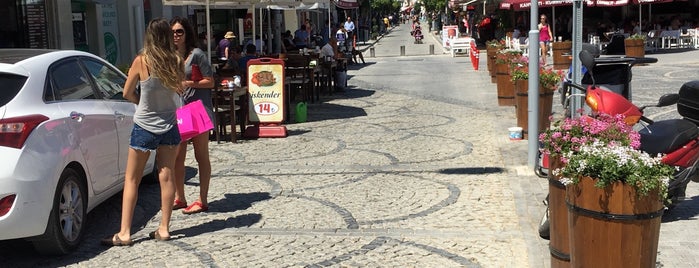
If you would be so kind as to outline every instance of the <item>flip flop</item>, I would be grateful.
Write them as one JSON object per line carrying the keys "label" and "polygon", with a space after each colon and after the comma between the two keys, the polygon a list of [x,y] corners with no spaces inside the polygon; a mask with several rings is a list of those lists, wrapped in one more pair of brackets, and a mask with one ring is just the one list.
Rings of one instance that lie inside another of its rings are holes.
{"label": "flip flop", "polygon": [[187,203],[183,201],[176,199],[175,198],[173,206],[173,210],[177,210],[180,209],[185,208],[187,207]]}
{"label": "flip flop", "polygon": [[[182,211],[183,213],[188,215],[197,213],[204,212],[208,211],[209,208],[201,203],[201,201],[196,201],[192,203],[192,204]],[[197,206],[200,208],[196,210],[193,208],[195,207]]]}
{"label": "flip flop", "polygon": [[102,245],[107,246],[129,246],[133,245],[133,241],[131,239],[123,241],[119,238],[118,233],[112,236],[104,238],[100,241]]}
{"label": "flip flop", "polygon": [[157,230],[150,233],[149,234],[149,238],[154,239],[158,241],[166,241],[170,240],[171,237],[163,237],[159,234],[158,230]]}

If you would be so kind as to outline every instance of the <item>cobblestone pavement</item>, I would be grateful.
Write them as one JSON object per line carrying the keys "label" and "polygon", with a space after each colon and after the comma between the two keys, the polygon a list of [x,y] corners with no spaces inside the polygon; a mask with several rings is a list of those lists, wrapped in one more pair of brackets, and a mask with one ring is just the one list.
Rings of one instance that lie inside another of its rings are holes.
{"label": "cobblestone pavement", "polygon": [[[116,196],[90,213],[89,235],[76,253],[60,257],[35,256],[28,244],[18,241],[0,243],[0,262],[3,266],[138,267],[549,267],[548,242],[537,237],[535,229],[543,209],[541,202],[546,192],[546,183],[527,168],[527,141],[508,141],[505,129],[516,122],[511,108],[453,103],[369,87],[375,82],[356,76],[350,80],[351,89],[343,94],[322,97],[322,102],[309,105],[309,122],[286,125],[289,137],[245,140],[234,143],[211,143],[212,175],[209,212],[191,215],[174,213],[172,223],[173,240],[164,242],[149,240],[146,235],[157,227],[159,218],[158,185],[142,185],[134,225],[136,243],[133,247],[107,248],[100,246],[98,240],[117,231],[120,214],[120,196]],[[662,267],[689,267],[699,261],[694,251],[699,203],[697,185],[691,184],[687,194],[693,199],[679,205],[662,225],[658,261]],[[194,158],[189,157],[186,189],[190,203],[196,199],[198,179]],[[488,81],[487,72],[469,72],[457,79]],[[494,84],[473,89],[491,94],[495,103]],[[652,72],[638,72],[641,80],[659,75]]]}

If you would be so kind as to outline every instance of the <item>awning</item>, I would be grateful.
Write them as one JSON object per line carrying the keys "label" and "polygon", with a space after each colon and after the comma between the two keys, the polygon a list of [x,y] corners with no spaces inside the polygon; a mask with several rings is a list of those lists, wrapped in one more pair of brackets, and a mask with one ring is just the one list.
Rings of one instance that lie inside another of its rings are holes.
{"label": "awning", "polygon": [[629,4],[629,0],[595,0],[595,6],[600,7],[612,7],[628,5]]}
{"label": "awning", "polygon": [[308,4],[300,3],[302,4],[298,4],[276,5],[268,5],[267,7],[268,9],[279,10],[312,10],[323,9],[327,9],[330,7],[329,3],[315,3],[311,5],[306,5]]}
{"label": "awning", "polygon": [[336,2],[336,6],[343,9],[352,9],[359,8],[359,4],[358,0],[339,0]]}
{"label": "awning", "polygon": [[[260,8],[266,8],[269,6],[293,6],[297,7],[301,5],[313,5],[319,3],[328,3],[333,0],[162,0],[164,6],[183,6],[187,5],[198,6],[205,6],[206,12],[206,28],[208,33],[211,33],[210,8],[232,8],[245,9],[253,7]],[[255,29],[253,26],[253,42],[255,41]],[[211,51],[209,46],[208,51],[208,55],[211,59]],[[253,16],[253,25],[255,24],[255,16]]]}
{"label": "awning", "polygon": [[[500,3],[499,9],[513,9],[516,11],[528,10],[531,6],[531,1],[527,0],[505,0]],[[548,7],[565,6],[570,6],[573,4],[573,0],[538,0],[538,7],[542,7],[544,8]],[[595,6],[595,0],[584,0],[588,6]],[[618,0],[621,1],[629,1],[627,0]],[[601,1],[603,0],[596,0]]]}

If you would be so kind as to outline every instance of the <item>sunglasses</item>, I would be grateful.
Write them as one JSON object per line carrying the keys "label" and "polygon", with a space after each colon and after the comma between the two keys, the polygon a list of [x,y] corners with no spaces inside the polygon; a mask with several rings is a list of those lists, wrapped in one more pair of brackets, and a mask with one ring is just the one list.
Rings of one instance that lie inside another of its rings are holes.
{"label": "sunglasses", "polygon": [[177,36],[183,36],[185,34],[185,30],[183,29],[175,29],[177,30],[173,30],[174,34]]}

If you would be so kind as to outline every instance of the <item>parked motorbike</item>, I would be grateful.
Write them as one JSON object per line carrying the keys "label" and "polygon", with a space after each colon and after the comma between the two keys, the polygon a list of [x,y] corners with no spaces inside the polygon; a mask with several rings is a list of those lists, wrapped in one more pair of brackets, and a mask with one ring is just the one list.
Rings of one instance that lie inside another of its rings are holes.
{"label": "parked motorbike", "polygon": [[[662,162],[678,168],[668,187],[668,201],[665,205],[668,211],[684,199],[686,187],[690,180],[699,183],[699,174],[696,169],[699,164],[699,80],[685,83],[680,89],[679,93],[667,94],[660,97],[657,103],[639,107],[635,105],[626,97],[611,90],[596,85],[594,73],[595,59],[584,49],[580,54],[580,58],[583,64],[587,69],[593,83],[587,87],[569,82],[564,82],[564,87],[580,89],[585,95],[586,104],[594,112],[609,114],[624,114],[628,124],[638,126],[641,139],[641,150],[653,155],[662,154]],[[644,109],[651,107],[664,107],[677,104],[678,113],[684,118],[661,120],[656,121],[644,116]],[[548,209],[548,203],[544,201],[547,206],[546,210],[539,225],[539,235],[543,238],[549,238]]]}
{"label": "parked motorbike", "polygon": [[[595,85],[617,93],[625,97],[626,99],[631,100],[631,93],[632,67],[637,64],[657,62],[657,59],[653,58],[600,57],[600,49],[595,45],[584,43],[582,46],[582,50],[587,52],[593,59],[592,69],[596,75],[593,77],[587,71],[587,67],[582,66],[582,72],[583,76],[581,80],[582,86],[586,88],[593,83],[593,78]],[[567,116],[571,114],[568,103],[571,97],[571,86],[561,86],[559,89],[561,100],[564,110],[563,114]],[[539,159],[536,163],[535,172],[538,177],[547,178],[548,174],[548,160],[545,155],[540,155]],[[564,79],[562,85],[570,84],[572,80],[570,76],[572,72],[572,65],[571,70]]]}

